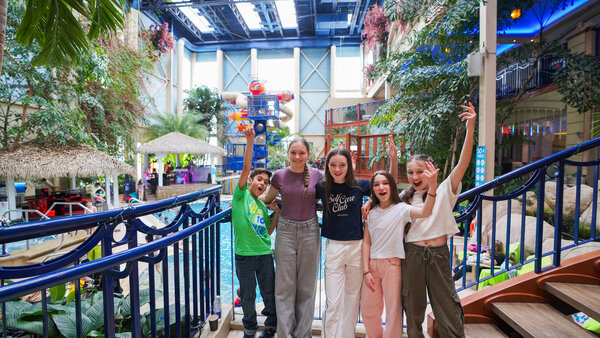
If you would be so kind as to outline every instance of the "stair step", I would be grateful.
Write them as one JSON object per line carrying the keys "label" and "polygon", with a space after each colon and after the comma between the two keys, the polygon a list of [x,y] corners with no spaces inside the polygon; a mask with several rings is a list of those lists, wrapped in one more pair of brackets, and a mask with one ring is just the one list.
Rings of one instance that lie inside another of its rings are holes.
{"label": "stair step", "polygon": [[492,304],[492,311],[524,337],[597,337],[578,325],[548,304],[544,303],[525,303],[497,302]]}
{"label": "stair step", "polygon": [[574,283],[552,282],[545,282],[545,289],[550,293],[582,312],[600,322],[600,285]]}
{"label": "stair step", "polygon": [[479,338],[484,337],[488,338],[492,338],[509,337],[501,331],[498,327],[492,324],[479,323],[477,324],[465,324],[464,327],[465,337],[470,338],[468,337]]}

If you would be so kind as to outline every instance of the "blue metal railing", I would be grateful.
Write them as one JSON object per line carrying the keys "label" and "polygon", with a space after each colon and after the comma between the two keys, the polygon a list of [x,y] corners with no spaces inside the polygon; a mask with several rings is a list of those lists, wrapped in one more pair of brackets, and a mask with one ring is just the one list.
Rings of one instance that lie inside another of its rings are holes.
{"label": "blue metal railing", "polygon": [[[231,209],[220,211],[220,186],[183,196],[124,209],[59,219],[22,224],[0,230],[0,244],[31,238],[77,230],[96,228],[93,234],[76,248],[46,262],[24,266],[0,266],[0,302],[2,306],[2,331],[4,337],[23,331],[22,326],[9,324],[18,314],[13,311],[19,303],[15,298],[37,292],[41,293],[40,322],[37,334],[46,337],[57,335],[57,329],[62,335],[81,337],[100,332],[107,337],[114,337],[121,332],[130,332],[132,337],[151,336],[191,336],[200,330],[211,311],[215,299],[220,293],[220,223],[228,220]],[[173,222],[159,228],[146,225],[139,217],[173,208],[180,208]],[[73,282],[72,303],[68,301],[69,297],[57,296],[54,289],[66,282]],[[96,275],[100,282],[96,287],[81,289],[80,280]],[[122,298],[116,298],[119,281],[129,281],[129,296]],[[99,244],[102,249],[102,257],[85,263],[80,263]],[[140,264],[147,266],[148,286],[140,287]],[[201,211],[195,212],[189,204],[205,198],[205,204]],[[122,223],[127,227],[123,238],[117,240],[115,228]],[[64,322],[59,319],[66,316],[73,324],[68,332]],[[23,279],[11,284],[5,284],[14,279]],[[142,309],[150,311],[142,314]]]}
{"label": "blue metal railing", "polygon": [[[592,241],[600,240],[600,236],[596,232],[596,214],[598,206],[598,174],[600,163],[598,156],[600,144],[600,137],[554,154],[496,178],[480,186],[463,193],[458,198],[457,205],[464,201],[469,201],[468,205],[456,219],[463,231],[463,235],[458,244],[453,236],[450,240],[451,258],[462,251],[462,289],[473,286],[510,271],[517,271],[527,264],[533,262],[536,273],[560,266],[561,254],[568,249]],[[479,278],[482,267],[481,244],[488,244],[490,252],[494,252],[496,239],[503,242],[505,259],[499,267],[491,256],[489,277]],[[572,215],[564,215],[564,193],[566,181],[571,175],[575,176],[574,181],[575,197],[568,201],[573,210]],[[588,180],[592,182],[593,193],[591,200],[584,205],[581,197],[583,173],[584,168],[587,172]],[[468,248],[469,243],[473,245],[477,252],[471,265],[474,270],[474,280],[468,283],[466,279]],[[512,190],[501,195],[491,196],[492,190],[500,188],[514,180],[526,181]],[[528,211],[535,220],[534,242],[526,241],[527,228],[526,224]],[[519,262],[509,265],[509,246],[513,243],[518,243]],[[580,224],[580,212],[581,208],[590,208],[592,217],[589,224]],[[575,161],[569,158],[588,150],[595,160],[589,161]],[[499,202],[506,203],[506,222],[499,223],[497,218]],[[527,211],[528,192],[535,192],[536,210]],[[520,229],[516,223],[519,233],[511,235],[511,222],[520,217]],[[550,201],[544,197],[547,191],[555,196],[554,205],[549,208],[544,207]],[[553,240],[552,249],[544,252],[543,247],[544,238]],[[469,231],[469,222],[476,219],[476,229],[472,235]],[[584,237],[580,232],[580,227],[590,226],[589,235]],[[521,204],[520,210],[513,212],[512,203],[520,200]],[[552,256],[552,262],[543,266],[543,257]],[[544,230],[553,227],[552,236],[544,236]],[[548,182],[555,183],[556,189],[545,189]],[[553,221],[553,225],[546,222],[543,217]],[[534,258],[526,259],[527,254],[532,254]],[[574,242],[564,244],[569,239]],[[510,217],[516,213],[518,217]],[[484,222],[484,217],[490,221]],[[455,252],[461,246],[462,250]],[[516,236],[517,240],[510,240]],[[568,228],[563,225],[573,226]]]}

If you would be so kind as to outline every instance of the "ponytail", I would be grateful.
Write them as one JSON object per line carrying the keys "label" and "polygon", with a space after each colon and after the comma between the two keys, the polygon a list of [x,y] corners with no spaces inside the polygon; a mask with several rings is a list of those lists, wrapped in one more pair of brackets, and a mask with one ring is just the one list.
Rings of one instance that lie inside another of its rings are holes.
{"label": "ponytail", "polygon": [[310,173],[309,168],[307,163],[305,163],[303,175],[304,182],[303,199],[306,198],[307,194],[308,187],[310,182]]}

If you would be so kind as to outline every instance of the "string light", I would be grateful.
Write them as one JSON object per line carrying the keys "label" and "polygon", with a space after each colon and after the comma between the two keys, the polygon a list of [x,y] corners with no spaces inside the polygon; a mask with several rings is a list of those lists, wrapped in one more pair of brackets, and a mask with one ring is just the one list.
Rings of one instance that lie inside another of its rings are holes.
{"label": "string light", "polygon": [[521,15],[521,9],[513,9],[510,14],[510,15],[512,19],[516,19],[520,17]]}

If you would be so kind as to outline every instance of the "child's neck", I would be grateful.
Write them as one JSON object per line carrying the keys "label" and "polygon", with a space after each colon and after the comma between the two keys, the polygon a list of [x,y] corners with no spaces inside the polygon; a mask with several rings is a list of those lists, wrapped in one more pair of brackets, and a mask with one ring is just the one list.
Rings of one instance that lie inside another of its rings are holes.
{"label": "child's neck", "polygon": [[380,208],[382,209],[386,209],[392,205],[391,201],[389,200],[385,201],[380,201]]}

